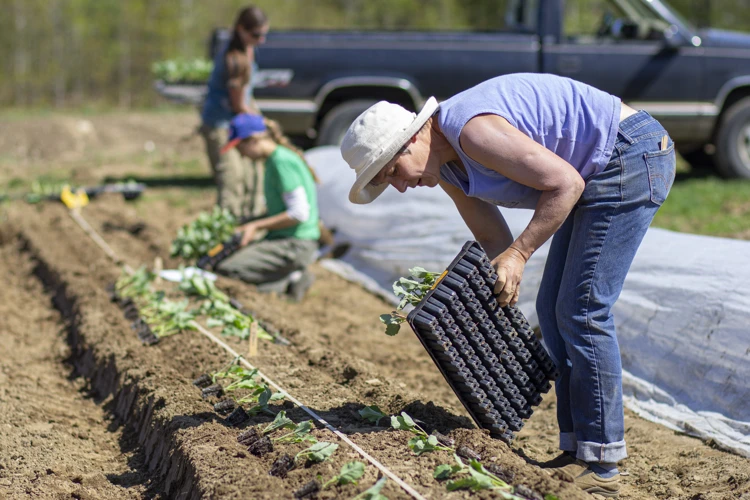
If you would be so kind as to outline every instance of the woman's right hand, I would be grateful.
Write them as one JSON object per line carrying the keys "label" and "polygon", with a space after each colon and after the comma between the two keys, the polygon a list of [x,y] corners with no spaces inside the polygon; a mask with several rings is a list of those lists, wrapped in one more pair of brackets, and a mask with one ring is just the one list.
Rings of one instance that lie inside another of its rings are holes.
{"label": "woman's right hand", "polygon": [[520,285],[527,260],[521,252],[512,246],[492,260],[492,264],[496,271],[498,278],[494,288],[494,292],[500,306],[515,305],[518,300],[520,292]]}

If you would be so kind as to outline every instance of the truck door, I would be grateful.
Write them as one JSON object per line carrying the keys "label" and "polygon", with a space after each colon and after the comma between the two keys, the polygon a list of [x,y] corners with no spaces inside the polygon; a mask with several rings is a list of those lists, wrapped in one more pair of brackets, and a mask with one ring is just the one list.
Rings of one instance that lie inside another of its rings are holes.
{"label": "truck door", "polygon": [[[556,41],[549,37],[543,38],[542,53],[543,71],[569,77],[589,84],[619,97],[662,118],[664,114],[690,114],[695,110],[689,110],[690,103],[699,101],[701,84],[701,48],[691,43],[692,37],[685,35],[685,26],[673,19],[662,17],[643,0],[566,0],[562,9],[562,33]],[[690,126],[688,122],[681,126]]]}

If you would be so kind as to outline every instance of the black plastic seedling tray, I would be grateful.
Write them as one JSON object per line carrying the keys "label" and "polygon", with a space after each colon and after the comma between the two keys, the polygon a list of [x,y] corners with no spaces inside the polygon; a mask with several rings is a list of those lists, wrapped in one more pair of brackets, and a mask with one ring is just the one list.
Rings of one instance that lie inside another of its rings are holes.
{"label": "black plastic seedling tray", "polygon": [[466,243],[433,287],[406,317],[408,322],[442,374],[477,425],[489,431],[491,436],[509,442],[520,429],[551,386],[550,381],[557,377],[555,365],[535,336],[523,314],[515,307],[500,307],[492,292],[497,276],[485,252],[477,242],[471,241]]}

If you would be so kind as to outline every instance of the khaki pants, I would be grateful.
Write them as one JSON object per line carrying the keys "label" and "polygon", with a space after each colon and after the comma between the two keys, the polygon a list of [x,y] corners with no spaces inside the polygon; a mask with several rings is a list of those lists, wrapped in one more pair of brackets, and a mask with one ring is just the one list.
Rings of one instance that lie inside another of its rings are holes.
{"label": "khaki pants", "polygon": [[203,125],[200,130],[205,142],[207,152],[218,191],[217,203],[220,207],[228,209],[234,216],[241,220],[247,220],[260,217],[265,211],[265,202],[263,194],[263,162],[250,160],[242,157],[235,148],[222,155],[219,150],[227,143],[228,133],[227,128],[215,128]]}
{"label": "khaki pants", "polygon": [[221,274],[242,280],[249,283],[258,285],[258,289],[263,292],[271,292],[284,293],[288,284],[288,277],[292,272],[303,270],[316,259],[317,241],[292,238],[281,239],[256,241],[241,249],[219,264],[216,271]]}

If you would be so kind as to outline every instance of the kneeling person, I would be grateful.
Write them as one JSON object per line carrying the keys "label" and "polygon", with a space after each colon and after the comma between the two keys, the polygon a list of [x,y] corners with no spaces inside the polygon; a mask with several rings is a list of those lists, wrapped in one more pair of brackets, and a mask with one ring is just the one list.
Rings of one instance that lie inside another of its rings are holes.
{"label": "kneeling person", "polygon": [[[237,228],[242,234],[241,249],[218,265],[217,272],[257,285],[259,290],[265,292],[288,293],[294,300],[300,300],[313,281],[313,275],[305,268],[315,260],[320,235],[315,175],[300,153],[292,150],[291,146],[275,124],[265,122],[262,116],[250,114],[239,114],[231,122],[229,140],[223,151],[236,147],[240,154],[253,160],[265,160],[264,187],[267,211],[264,217],[247,223]],[[264,230],[268,231],[263,239],[254,241],[258,232]]]}

